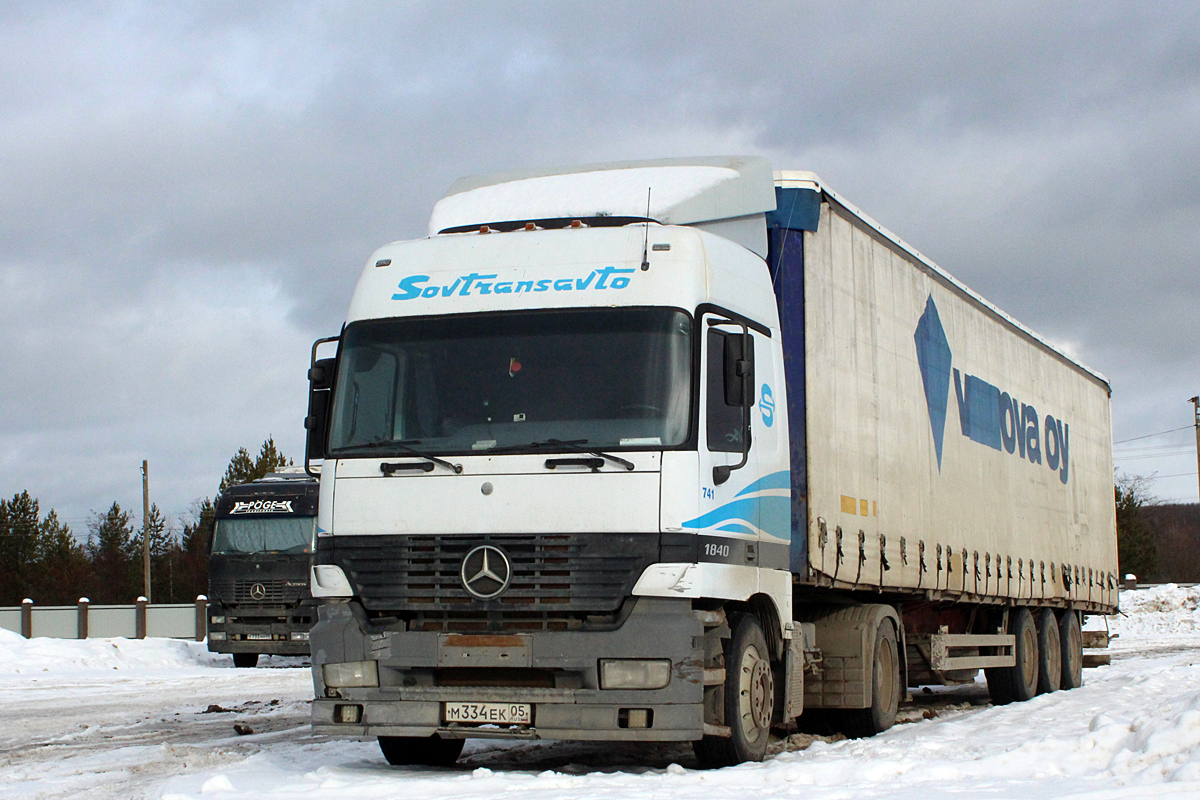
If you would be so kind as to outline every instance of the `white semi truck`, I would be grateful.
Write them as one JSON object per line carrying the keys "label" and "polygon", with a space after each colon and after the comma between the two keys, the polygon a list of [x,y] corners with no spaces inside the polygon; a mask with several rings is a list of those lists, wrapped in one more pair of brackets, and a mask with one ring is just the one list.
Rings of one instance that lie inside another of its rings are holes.
{"label": "white semi truck", "polygon": [[[311,638],[315,692],[312,727],[321,733],[377,737],[389,763],[450,763],[467,737],[690,741],[705,766],[763,759],[770,730],[790,723],[866,736],[889,728],[907,686],[970,681],[984,668],[992,698],[1001,704],[1081,684],[1081,616],[1117,609],[1117,575],[1108,382],[989,303],[805,172],[774,172],[761,157],[727,157],[619,163],[461,179],[434,208],[428,238],[385,245],[369,257],[340,335],[313,345],[307,457],[323,462],[312,594],[322,602]],[[317,358],[325,342],[336,342],[336,357]]]}

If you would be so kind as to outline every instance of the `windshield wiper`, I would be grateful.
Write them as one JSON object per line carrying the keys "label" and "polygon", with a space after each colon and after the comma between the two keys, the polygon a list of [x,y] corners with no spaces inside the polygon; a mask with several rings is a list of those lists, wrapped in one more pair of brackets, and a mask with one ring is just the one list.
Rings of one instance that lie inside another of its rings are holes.
{"label": "windshield wiper", "polygon": [[[455,464],[435,456],[420,451],[408,445],[415,444],[420,444],[422,440],[379,440],[357,446],[367,448],[392,447],[403,453],[409,454],[450,469],[457,474],[461,474],[463,469],[461,464]],[[395,465],[383,464],[380,469],[390,476],[395,470],[384,469]]]}
{"label": "windshield wiper", "polygon": [[530,448],[540,449],[558,447],[608,460],[620,465],[631,471],[635,469],[635,465],[627,460],[592,448],[582,447],[587,443],[588,439],[570,440],[560,440],[551,438],[546,440],[517,445],[508,445],[490,449],[491,452],[509,451]]}

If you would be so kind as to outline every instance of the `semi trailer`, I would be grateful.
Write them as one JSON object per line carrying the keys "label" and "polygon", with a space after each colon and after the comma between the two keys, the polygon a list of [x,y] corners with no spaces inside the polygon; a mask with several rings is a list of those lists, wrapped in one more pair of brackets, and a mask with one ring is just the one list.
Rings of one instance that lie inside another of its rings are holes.
{"label": "semi trailer", "polygon": [[318,497],[318,481],[296,468],[283,468],[254,481],[229,487],[216,499],[215,522],[209,557],[208,650],[232,655],[236,667],[255,667],[261,654],[304,656],[309,654],[308,632],[316,621],[316,605],[309,588]]}
{"label": "semi trailer", "polygon": [[983,669],[993,701],[1007,703],[1081,685],[1082,615],[1117,609],[1109,383],[987,301],[806,172],[776,171],[761,157],[722,157],[614,163],[461,179],[434,207],[427,238],[387,244],[369,256],[339,336],[318,340],[312,349],[306,466],[321,461],[321,493],[311,588],[321,606],[311,635],[314,687],[312,729],[323,734],[376,737],[390,764],[446,764],[456,759],[466,738],[691,741],[702,764],[716,766],[763,759],[770,731],[792,724],[864,736],[888,729],[908,686],[970,682]]}

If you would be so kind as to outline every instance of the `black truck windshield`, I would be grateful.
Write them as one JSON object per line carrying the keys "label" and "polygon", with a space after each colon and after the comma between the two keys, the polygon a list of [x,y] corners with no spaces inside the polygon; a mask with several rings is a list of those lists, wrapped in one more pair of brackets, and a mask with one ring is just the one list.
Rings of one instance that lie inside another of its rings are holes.
{"label": "black truck windshield", "polygon": [[311,550],[315,528],[316,518],[311,516],[228,518],[216,520],[212,552],[217,553],[305,553]]}
{"label": "black truck windshield", "polygon": [[344,334],[330,432],[330,453],[340,455],[388,453],[390,441],[401,444],[395,452],[469,453],[501,448],[510,452],[552,439],[577,442],[603,449],[671,447],[687,440],[691,390],[691,319],[684,311],[661,308],[609,308],[519,312],[461,317],[373,320],[350,325]]}

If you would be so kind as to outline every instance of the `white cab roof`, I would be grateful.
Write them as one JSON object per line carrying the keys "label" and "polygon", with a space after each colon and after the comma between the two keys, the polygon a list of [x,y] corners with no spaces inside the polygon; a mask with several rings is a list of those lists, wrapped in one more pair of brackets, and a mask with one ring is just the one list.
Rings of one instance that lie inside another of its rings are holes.
{"label": "white cab roof", "polygon": [[557,169],[520,171],[462,178],[456,182],[434,208],[428,229],[431,236],[446,229],[508,221],[560,218],[586,218],[603,216],[649,218],[665,224],[682,225],[756,215],[775,208],[774,180],[769,162],[762,157],[721,156],[717,157],[663,159],[581,165]]}

